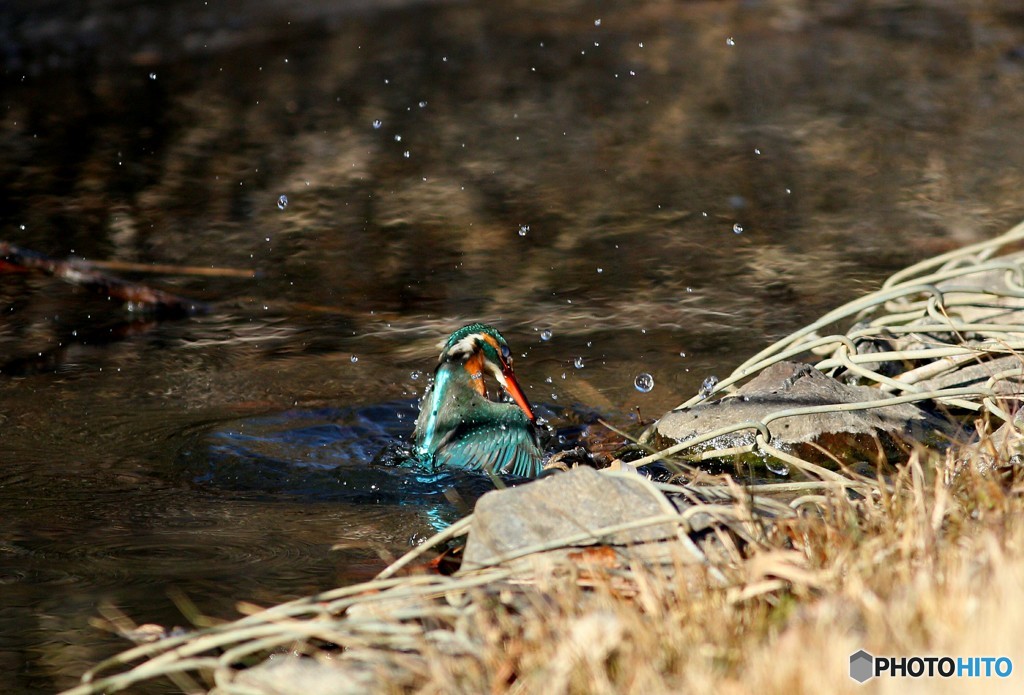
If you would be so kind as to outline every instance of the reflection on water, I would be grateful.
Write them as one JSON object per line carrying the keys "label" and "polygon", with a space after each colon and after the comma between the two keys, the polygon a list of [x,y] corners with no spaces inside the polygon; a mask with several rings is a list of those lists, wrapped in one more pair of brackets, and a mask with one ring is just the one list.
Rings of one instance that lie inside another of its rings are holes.
{"label": "reflection on water", "polygon": [[[270,434],[283,417],[331,438],[331,424],[364,428],[362,447],[402,427],[390,418],[360,425],[341,415],[418,397],[443,337],[470,320],[494,323],[508,336],[530,401],[595,408],[622,423],[655,415],[696,393],[704,381],[910,261],[1004,229],[1024,215],[1024,21],[1013,2],[798,3],[785,0],[609,3],[279,2],[33,2],[14,0],[0,20],[0,238],[53,256],[256,270],[257,278],[186,274],[136,278],[212,304],[211,314],[175,323],[154,323],[49,277],[0,275],[0,674],[14,674],[4,692],[53,692],[118,645],[87,624],[99,601],[112,601],[139,621],[182,622],[169,596],[180,590],[208,614],[230,616],[236,599],[270,602],[367,577],[437,523],[440,507],[298,493],[323,490]],[[240,452],[257,450],[272,484],[258,485]]]}

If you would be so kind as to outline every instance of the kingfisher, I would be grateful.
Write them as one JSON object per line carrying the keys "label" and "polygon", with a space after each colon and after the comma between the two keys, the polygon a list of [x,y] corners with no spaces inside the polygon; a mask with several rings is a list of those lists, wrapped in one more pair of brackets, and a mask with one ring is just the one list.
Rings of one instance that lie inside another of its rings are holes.
{"label": "kingfisher", "polygon": [[[463,327],[451,334],[443,345],[433,379],[422,400],[413,435],[416,455],[421,461],[437,468],[450,467],[523,477],[534,477],[542,471],[544,455],[534,413],[513,372],[511,352],[502,334],[490,325],[475,323]],[[487,383],[490,378],[512,399],[512,403],[490,400]]]}

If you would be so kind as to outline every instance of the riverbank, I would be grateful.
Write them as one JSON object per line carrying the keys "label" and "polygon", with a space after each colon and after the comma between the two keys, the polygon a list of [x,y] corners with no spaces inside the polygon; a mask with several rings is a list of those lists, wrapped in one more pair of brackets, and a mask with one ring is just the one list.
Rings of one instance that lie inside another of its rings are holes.
{"label": "riverbank", "polygon": [[[1019,242],[1024,224],[997,239],[917,265],[895,276],[868,302],[859,300],[758,354],[717,387],[718,391],[795,354],[793,345],[828,346],[814,331],[840,320],[858,321],[836,344],[854,349],[838,359],[828,351],[817,367],[880,375],[879,398],[855,409],[883,409],[898,399],[933,411],[966,412],[957,440],[950,446],[903,441],[894,460],[878,461],[873,475],[826,450],[836,464],[830,469],[781,450],[795,480],[741,486],[741,469],[721,478],[693,472],[702,459],[776,452],[771,422],[792,412],[735,427],[756,432],[749,445],[721,439],[722,433],[692,437],[670,448],[678,455],[701,439],[726,448],[691,456],[686,484],[650,482],[621,461],[609,472],[569,471],[519,489],[490,492],[470,515],[373,580],[263,610],[242,605],[243,619],[176,636],[108,614],[108,625],[141,645],[97,667],[73,693],[111,692],[157,678],[171,678],[183,691],[216,693],[475,692],[852,692],[861,686],[851,678],[851,656],[861,650],[882,657],[945,657],[986,671],[911,681],[930,690],[1015,689],[1024,649],[1017,592],[1024,581],[1024,446],[1015,425],[1022,362],[1009,363],[1018,335]],[[914,321],[924,318],[930,342],[940,333],[950,345],[861,352],[848,336],[873,324],[878,335],[926,335]],[[437,571],[454,563],[422,565],[424,551],[468,532],[470,541],[462,568],[450,575]],[[883,363],[911,358],[944,368],[915,363],[906,373],[947,381],[927,384],[885,371]],[[520,544],[510,531],[480,547],[497,509],[502,521],[530,536]],[[876,683],[904,687],[907,682],[880,674]],[[984,376],[963,373],[964,353]],[[889,312],[867,322],[871,307],[886,307]]]}

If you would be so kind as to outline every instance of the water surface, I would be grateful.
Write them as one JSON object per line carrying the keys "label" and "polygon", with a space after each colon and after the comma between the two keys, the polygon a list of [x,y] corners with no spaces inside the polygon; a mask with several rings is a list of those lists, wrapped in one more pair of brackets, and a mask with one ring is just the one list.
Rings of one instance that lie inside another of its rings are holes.
{"label": "water surface", "polygon": [[[59,257],[254,270],[256,278],[166,273],[128,276],[210,303],[208,315],[160,323],[48,277],[0,274],[0,676],[5,692],[47,692],[71,685],[84,669],[124,645],[89,624],[107,602],[142,623],[185,624],[174,597],[185,596],[204,614],[230,618],[238,599],[267,604],[369,577],[453,514],[450,500],[426,494],[377,494],[361,469],[379,439],[402,434],[401,412],[421,393],[441,339],[464,323],[481,320],[500,326],[514,350],[519,377],[534,403],[599,410],[620,424],[654,416],[691,396],[710,373],[722,376],[751,353],[868,288],[904,264],[1003,231],[1024,213],[1024,18],[1012,3],[828,3],[821,8],[793,2],[485,3],[296,3],[250,0],[223,8],[192,2],[14,3],[0,19],[0,238]],[[654,389],[642,394],[633,384],[639,372],[653,375]]]}

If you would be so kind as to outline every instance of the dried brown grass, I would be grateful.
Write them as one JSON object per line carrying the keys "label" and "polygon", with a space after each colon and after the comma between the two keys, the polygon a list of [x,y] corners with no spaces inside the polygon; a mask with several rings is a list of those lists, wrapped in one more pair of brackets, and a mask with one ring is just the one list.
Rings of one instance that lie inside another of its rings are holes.
{"label": "dried brown grass", "polygon": [[889,491],[854,501],[837,491],[821,505],[822,515],[808,514],[779,528],[774,540],[731,569],[731,587],[712,586],[691,566],[670,576],[635,564],[627,569],[580,563],[535,568],[530,591],[509,592],[505,602],[491,594],[490,609],[477,611],[468,638],[480,648],[472,657],[432,654],[429,678],[401,691],[436,692],[654,693],[683,692],[749,693],[854,692],[866,687],[875,690],[1019,690],[1018,679],[887,679],[860,686],[848,677],[848,656],[861,647],[877,655],[1009,656],[1018,667],[1024,663],[1024,605],[1018,597],[1024,585],[1024,503],[1020,479],[981,475],[958,466],[952,455],[942,460],[915,452]]}

